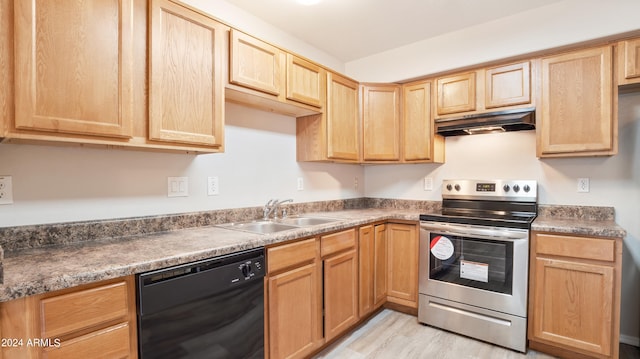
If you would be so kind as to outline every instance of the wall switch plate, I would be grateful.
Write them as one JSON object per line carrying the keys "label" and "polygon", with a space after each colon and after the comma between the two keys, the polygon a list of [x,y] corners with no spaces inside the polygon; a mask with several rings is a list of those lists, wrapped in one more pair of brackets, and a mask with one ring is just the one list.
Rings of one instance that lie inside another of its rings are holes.
{"label": "wall switch plate", "polygon": [[433,191],[433,178],[429,177],[424,177],[424,191]]}
{"label": "wall switch plate", "polygon": [[590,191],[590,182],[589,178],[578,178],[577,185],[577,192],[584,193],[586,193]]}
{"label": "wall switch plate", "polygon": [[304,190],[304,181],[302,177],[298,177],[297,180],[297,190],[300,191]]}
{"label": "wall switch plate", "polygon": [[12,204],[13,202],[12,187],[12,177],[10,176],[0,176],[0,204]]}
{"label": "wall switch plate", "polygon": [[167,197],[186,197],[189,195],[188,190],[188,177],[168,177],[168,190]]}
{"label": "wall switch plate", "polygon": [[215,177],[208,177],[207,180],[207,192],[209,196],[218,195],[219,193],[219,181],[217,176],[213,176]]}

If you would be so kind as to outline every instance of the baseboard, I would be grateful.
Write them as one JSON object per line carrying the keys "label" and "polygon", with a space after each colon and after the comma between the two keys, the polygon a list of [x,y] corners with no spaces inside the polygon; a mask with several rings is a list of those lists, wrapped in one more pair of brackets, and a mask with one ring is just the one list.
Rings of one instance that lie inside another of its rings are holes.
{"label": "baseboard", "polygon": [[638,337],[631,336],[622,334],[620,334],[620,342],[626,344],[638,347],[640,347],[640,338]]}

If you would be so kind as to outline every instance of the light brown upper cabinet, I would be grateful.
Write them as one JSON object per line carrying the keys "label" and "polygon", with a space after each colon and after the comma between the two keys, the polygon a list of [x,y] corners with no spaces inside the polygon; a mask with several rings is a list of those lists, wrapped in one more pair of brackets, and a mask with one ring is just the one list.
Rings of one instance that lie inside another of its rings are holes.
{"label": "light brown upper cabinet", "polygon": [[618,42],[618,46],[618,83],[619,85],[640,84],[640,39],[635,39]]}
{"label": "light brown upper cabinet", "polygon": [[402,140],[403,154],[403,160],[407,162],[444,162],[444,139],[440,136],[435,136],[432,114],[431,103],[431,87],[432,83],[429,81],[421,81],[414,83],[406,84],[402,86],[403,95],[402,110],[403,115],[402,130],[403,136]]}
{"label": "light brown upper cabinet", "polygon": [[235,102],[271,112],[275,112],[295,117],[305,116],[322,112],[326,99],[326,71],[320,66],[291,54],[277,47],[234,29],[230,29],[229,80],[226,89],[226,99]]}
{"label": "light brown upper cabinet", "polygon": [[284,51],[255,38],[231,28],[230,35],[230,76],[229,81],[232,83],[277,96],[281,93],[283,84],[282,77],[284,73],[286,55]]}
{"label": "light brown upper cabinet", "polygon": [[476,108],[476,72],[469,72],[467,73],[454,75],[437,79],[437,115],[443,115],[464,112],[474,111]]}
{"label": "light brown upper cabinet", "polygon": [[324,105],[326,94],[326,81],[324,81],[327,71],[318,65],[295,56],[291,54],[287,54],[287,99],[299,102],[320,108]]}
{"label": "light brown upper cabinet", "polygon": [[223,55],[225,27],[211,19],[168,0],[152,0],[150,11],[150,51],[149,72],[150,76],[149,95],[149,136],[152,140],[221,147],[223,143],[224,115],[224,83],[222,59]]}
{"label": "light brown upper cabinet", "polygon": [[522,104],[526,104],[531,102],[530,70],[530,64],[528,61],[520,63],[490,68],[485,71],[485,109],[517,105]]}
{"label": "light brown upper cabinet", "polygon": [[562,157],[612,155],[617,153],[617,111],[614,100],[617,96],[617,87],[613,86],[612,53],[612,46],[602,46],[541,58],[541,100],[537,116],[537,156],[542,157]]}
{"label": "light brown upper cabinet", "polygon": [[523,62],[503,65],[488,68],[484,68],[460,74],[455,74],[436,79],[436,116],[455,117],[462,113],[478,113],[495,111],[503,107],[509,107],[522,105],[527,106],[532,104],[531,88],[531,64],[528,60]]}
{"label": "light brown upper cabinet", "polygon": [[358,109],[359,99],[358,95],[359,87],[358,82],[332,72],[327,72],[326,82],[327,86],[326,105],[324,113],[297,118],[297,161],[324,161],[347,162],[357,162],[360,157],[360,121]]}
{"label": "light brown upper cabinet", "polygon": [[14,2],[15,24],[15,129],[51,132],[126,138],[132,136],[132,69],[133,65],[132,42],[133,0],[99,0],[88,2],[57,2],[20,0]]}
{"label": "light brown upper cabinet", "polygon": [[362,105],[363,161],[396,161],[400,160],[400,86],[392,84],[390,85],[385,84],[383,85],[362,85]]}
{"label": "light brown upper cabinet", "polygon": [[358,83],[347,78],[334,73],[328,73],[327,82],[328,86],[326,114],[327,114],[327,155],[328,159],[357,161],[360,156],[360,140],[358,103]]}

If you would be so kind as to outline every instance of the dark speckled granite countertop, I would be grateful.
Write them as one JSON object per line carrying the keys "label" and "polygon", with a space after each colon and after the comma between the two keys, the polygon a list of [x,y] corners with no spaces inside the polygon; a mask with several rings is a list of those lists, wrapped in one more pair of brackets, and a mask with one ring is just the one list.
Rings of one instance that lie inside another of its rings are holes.
{"label": "dark speckled granite countertop", "polygon": [[27,296],[61,289],[190,262],[248,249],[338,230],[373,222],[391,219],[410,220],[418,221],[421,210],[377,209],[350,210],[305,214],[335,218],[340,220],[328,224],[305,227],[266,235],[255,234],[212,226],[175,230],[142,235],[56,245],[39,248],[31,248],[5,253],[4,264],[4,282],[0,287],[0,302]]}
{"label": "dark speckled granite countertop", "polygon": [[[170,216],[115,220],[107,223],[91,222],[62,225],[0,228],[0,244],[5,247],[4,270],[4,283],[0,285],[0,302],[89,283],[143,272],[204,259],[239,251],[390,219],[419,221],[419,214],[438,210],[440,202],[376,199],[358,199],[321,203],[301,204],[299,210],[306,216],[319,216],[340,219],[335,222],[263,235],[216,227],[215,224],[236,221],[240,218],[255,218],[261,208],[221,211]],[[539,215],[532,225],[533,230],[606,237],[625,237],[625,231],[614,223],[612,207],[540,206]]]}
{"label": "dark speckled granite countertop", "polygon": [[537,217],[532,225],[532,230],[536,231],[560,233],[599,237],[610,238],[624,238],[626,235],[626,231],[615,223],[614,216],[614,209],[610,207],[561,206],[549,205],[540,205]]}

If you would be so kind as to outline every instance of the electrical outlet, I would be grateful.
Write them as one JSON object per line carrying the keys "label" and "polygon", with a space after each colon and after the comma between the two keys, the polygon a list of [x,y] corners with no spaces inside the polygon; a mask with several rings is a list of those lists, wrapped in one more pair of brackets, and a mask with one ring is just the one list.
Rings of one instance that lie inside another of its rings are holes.
{"label": "electrical outlet", "polygon": [[584,193],[586,193],[590,191],[590,183],[589,178],[578,178],[577,183],[577,192]]}
{"label": "electrical outlet", "polygon": [[297,190],[300,191],[304,190],[304,181],[302,177],[298,177],[297,180]]}
{"label": "electrical outlet", "polygon": [[219,181],[217,176],[213,176],[215,177],[208,177],[207,180],[207,192],[209,196],[218,195],[219,193]]}
{"label": "electrical outlet", "polygon": [[354,189],[357,190],[358,190],[359,186],[359,179],[356,175],[354,178]]}
{"label": "electrical outlet", "polygon": [[429,177],[424,177],[424,191],[433,191],[433,178]]}
{"label": "electrical outlet", "polygon": [[188,191],[188,177],[168,177],[168,190],[167,197],[185,197],[189,196]]}
{"label": "electrical outlet", "polygon": [[0,176],[0,204],[12,204],[13,202],[12,187],[12,177],[10,176]]}

